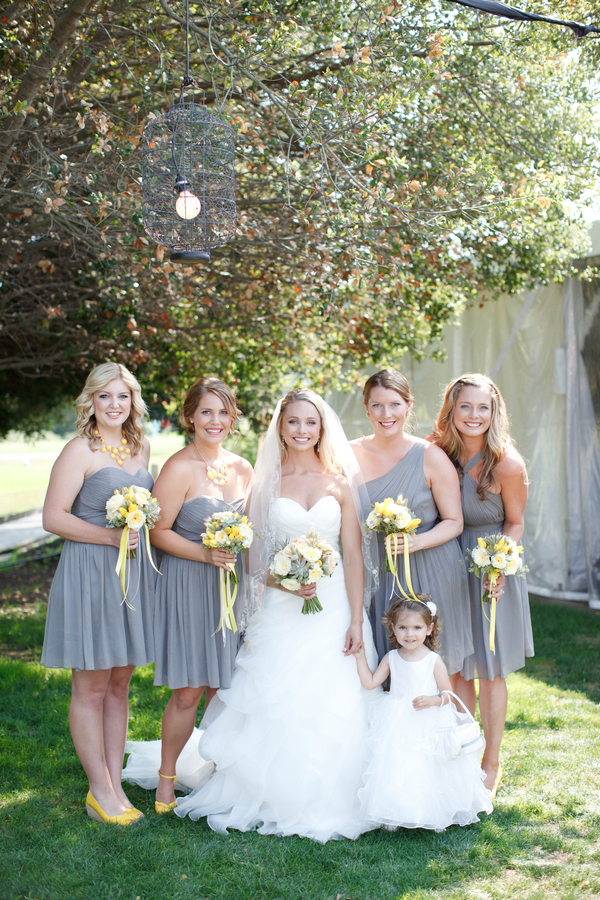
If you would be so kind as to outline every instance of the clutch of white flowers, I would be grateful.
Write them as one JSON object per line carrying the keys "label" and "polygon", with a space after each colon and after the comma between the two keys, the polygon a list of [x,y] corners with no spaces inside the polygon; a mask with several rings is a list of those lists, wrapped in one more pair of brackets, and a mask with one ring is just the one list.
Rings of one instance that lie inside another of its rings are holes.
{"label": "clutch of white flowers", "polygon": [[488,590],[483,588],[486,576],[493,588],[500,575],[524,577],[529,570],[522,560],[523,547],[507,536],[500,534],[492,534],[478,539],[478,546],[467,551],[472,560],[469,571],[481,578],[481,601],[490,603],[490,639],[489,644],[490,650],[495,651],[496,598],[490,595]]}
{"label": "clutch of white flowers", "polygon": [[127,559],[136,557],[136,550],[128,550],[128,539],[129,531],[139,531],[143,529],[145,533],[145,544],[148,557],[153,568],[157,571],[152,559],[149,537],[149,529],[153,528],[160,517],[160,507],[157,500],[153,498],[150,491],[140,486],[133,485],[127,488],[116,489],[106,504],[106,519],[108,528],[123,528],[119,550],[118,558],[115,570],[120,579],[124,600],[129,608],[134,609],[127,599],[125,581],[127,565]]}
{"label": "clutch of white flowers", "polygon": [[[213,514],[205,523],[206,531],[201,534],[203,545],[209,548],[218,548],[235,555],[248,549],[253,542],[254,534],[252,525],[247,518],[232,510],[225,510]],[[237,625],[234,613],[234,605],[237,595],[237,585],[239,580],[235,567],[236,563],[232,562],[228,571],[219,568],[221,613],[217,632],[222,630],[224,643],[226,638],[226,628],[237,633]]]}
{"label": "clutch of white flowers", "polygon": [[[269,571],[276,583],[289,591],[298,591],[302,585],[316,583],[324,576],[331,576],[337,565],[339,554],[328,542],[319,539],[319,533],[312,528],[307,535],[299,537],[290,542],[276,553]],[[306,599],[303,604],[302,614],[311,614],[321,612],[323,608],[316,595],[311,599]]]}
{"label": "clutch of white flowers", "polygon": [[[414,535],[421,521],[410,509],[406,500],[400,494],[395,501],[391,498],[387,498],[381,502],[376,502],[366,518],[365,527],[369,530],[384,534],[386,551],[385,570],[392,573],[400,591],[405,598],[410,599],[403,589],[398,577],[397,559],[398,545],[398,535]],[[403,541],[404,568],[407,586],[412,599],[416,599],[412,586],[410,571],[409,550],[407,541]]]}

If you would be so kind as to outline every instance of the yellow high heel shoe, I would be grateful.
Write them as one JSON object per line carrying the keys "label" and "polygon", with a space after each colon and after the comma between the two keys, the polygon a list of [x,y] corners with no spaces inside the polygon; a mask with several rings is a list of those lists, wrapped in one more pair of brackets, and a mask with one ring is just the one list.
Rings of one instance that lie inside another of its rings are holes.
{"label": "yellow high heel shoe", "polygon": [[[163,814],[171,812],[177,805],[177,800],[167,804],[160,801],[155,801],[155,812],[158,814]],[[172,776],[167,776],[163,774],[159,769],[158,772],[159,777],[176,781],[177,777],[176,774]]]}
{"label": "yellow high heel shoe", "polygon": [[95,821],[110,824],[115,824],[123,826],[128,826],[137,820],[137,817],[131,815],[129,811],[116,816],[108,816],[89,790],[86,799],[86,808],[88,816]]}
{"label": "yellow high heel shoe", "polygon": [[126,813],[128,814],[136,821],[144,818],[144,814],[139,810],[133,807],[129,807],[131,808],[126,808]]}

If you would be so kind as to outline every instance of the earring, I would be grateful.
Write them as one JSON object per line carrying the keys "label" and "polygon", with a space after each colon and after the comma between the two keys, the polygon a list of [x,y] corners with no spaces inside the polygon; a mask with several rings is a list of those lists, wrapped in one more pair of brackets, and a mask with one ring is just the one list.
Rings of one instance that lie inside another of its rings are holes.
{"label": "earring", "polygon": [[320,438],[319,436],[316,446],[316,451],[317,455],[319,453],[320,443]]}
{"label": "earring", "polygon": [[284,436],[282,431],[281,434],[281,443],[284,448],[285,446],[285,441]]}

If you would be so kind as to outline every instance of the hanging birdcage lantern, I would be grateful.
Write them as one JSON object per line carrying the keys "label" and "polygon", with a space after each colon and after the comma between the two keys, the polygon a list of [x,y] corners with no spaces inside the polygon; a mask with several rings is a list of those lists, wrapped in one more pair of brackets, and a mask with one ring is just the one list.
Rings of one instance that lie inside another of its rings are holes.
{"label": "hanging birdcage lantern", "polygon": [[172,261],[192,263],[210,259],[210,249],[224,245],[236,232],[236,216],[234,162],[235,140],[233,129],[191,99],[184,100],[184,92],[195,84],[189,75],[189,0],[186,0],[186,46],[187,70],[178,100],[163,114],[153,119],[145,128],[142,137],[142,173],[144,226],[147,234],[158,244],[170,248]]}

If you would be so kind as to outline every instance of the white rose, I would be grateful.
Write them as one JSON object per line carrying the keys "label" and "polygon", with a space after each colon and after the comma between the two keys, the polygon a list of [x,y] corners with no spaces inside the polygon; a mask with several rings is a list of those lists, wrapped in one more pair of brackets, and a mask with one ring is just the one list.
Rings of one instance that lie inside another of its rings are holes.
{"label": "white rose", "polygon": [[140,491],[136,491],[134,494],[135,502],[139,508],[143,506],[148,502],[149,497],[148,492],[143,493]]}
{"label": "white rose", "polygon": [[410,514],[406,509],[402,507],[398,507],[398,511],[396,514],[395,519],[396,523],[399,528],[404,528],[411,522],[412,518]]}
{"label": "white rose", "polygon": [[316,583],[322,576],[322,571],[320,567],[316,566],[310,569],[308,575],[308,584]]}
{"label": "white rose", "polygon": [[252,530],[246,523],[241,523],[237,525],[239,535],[242,539],[247,538],[252,536]]}
{"label": "white rose", "polygon": [[291,578],[282,579],[281,586],[286,589],[294,592],[298,590],[302,586],[298,580]]}
{"label": "white rose", "polygon": [[514,575],[519,567],[519,560],[513,557],[509,556],[506,560],[506,564],[505,575]]}
{"label": "white rose", "polygon": [[275,574],[282,576],[283,575],[287,575],[290,570],[291,564],[290,558],[286,555],[280,552],[275,556],[272,568]]}
{"label": "white rose", "polygon": [[472,551],[472,558],[475,565],[479,567],[483,567],[489,564],[490,558],[489,554],[486,549],[481,547],[478,547]]}
{"label": "white rose", "polygon": [[111,519],[122,505],[123,507],[124,499],[121,494],[116,494],[111,497],[107,502],[106,506],[107,514]]}
{"label": "white rose", "polygon": [[225,531],[221,530],[215,533],[214,539],[218,544],[222,544],[228,541],[228,537]]}
{"label": "white rose", "polygon": [[493,567],[500,570],[505,570],[507,563],[507,559],[505,553],[497,553],[492,556],[491,561]]}
{"label": "white rose", "polygon": [[366,526],[371,529],[375,528],[380,522],[380,517],[378,513],[374,510],[372,510],[367,517],[366,522]]}
{"label": "white rose", "polygon": [[321,559],[322,555],[321,549],[308,547],[302,551],[302,554],[305,559],[311,562],[315,562]]}
{"label": "white rose", "polygon": [[143,499],[145,503],[151,496],[151,492],[145,488],[138,486],[132,486],[135,495],[140,495]]}

